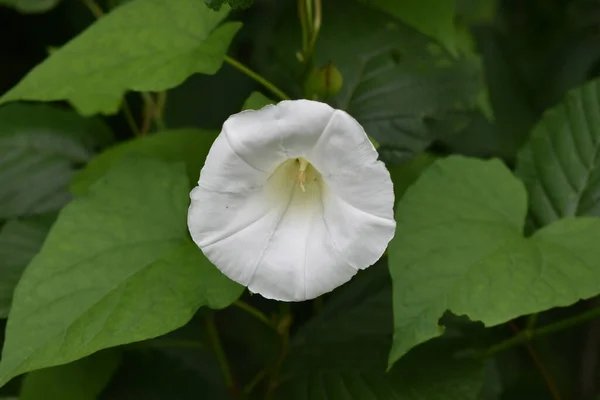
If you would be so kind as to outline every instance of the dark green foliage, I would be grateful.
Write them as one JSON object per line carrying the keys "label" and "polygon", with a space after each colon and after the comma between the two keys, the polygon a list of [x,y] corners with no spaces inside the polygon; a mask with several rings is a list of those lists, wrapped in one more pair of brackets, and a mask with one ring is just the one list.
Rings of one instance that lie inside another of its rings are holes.
{"label": "dark green foliage", "polygon": [[243,9],[247,8],[251,6],[254,0],[204,0],[207,6],[215,11],[219,11],[223,5],[227,4],[234,9]]}

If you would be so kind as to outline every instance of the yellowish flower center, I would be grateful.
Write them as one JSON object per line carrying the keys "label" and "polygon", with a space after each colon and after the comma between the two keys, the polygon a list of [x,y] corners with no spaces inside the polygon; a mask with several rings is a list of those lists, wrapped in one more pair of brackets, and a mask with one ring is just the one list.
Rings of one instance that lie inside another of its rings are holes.
{"label": "yellowish flower center", "polygon": [[307,160],[303,158],[299,158],[298,157],[297,162],[299,164],[299,168],[296,180],[300,186],[301,190],[306,193],[306,189],[304,185],[306,181],[306,172],[308,168],[309,164]]}

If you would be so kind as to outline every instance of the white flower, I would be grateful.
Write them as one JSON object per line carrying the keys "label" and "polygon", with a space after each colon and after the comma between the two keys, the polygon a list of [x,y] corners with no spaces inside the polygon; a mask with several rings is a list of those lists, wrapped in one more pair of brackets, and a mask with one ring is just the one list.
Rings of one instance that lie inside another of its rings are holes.
{"label": "white flower", "polygon": [[191,191],[188,224],[192,238],[209,260],[231,279],[268,298],[286,301],[300,301],[314,298],[345,283],[361,269],[367,268],[381,257],[394,234],[396,225],[393,216],[394,193],[390,175],[360,124],[345,112],[316,101],[295,100],[264,107],[258,111],[246,111],[230,116],[209,152],[197,186]]}

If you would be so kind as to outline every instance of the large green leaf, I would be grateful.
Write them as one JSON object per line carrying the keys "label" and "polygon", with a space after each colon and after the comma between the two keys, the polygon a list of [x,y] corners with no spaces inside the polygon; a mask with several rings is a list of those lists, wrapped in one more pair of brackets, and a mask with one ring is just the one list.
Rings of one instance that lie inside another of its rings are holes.
{"label": "large green leaf", "polygon": [[600,216],[600,168],[597,162],[600,151],[600,81],[595,80],[569,93],[563,103],[547,111],[534,129],[528,143],[524,146],[519,154],[517,166],[517,173],[525,183],[529,193],[530,213],[536,226],[543,226],[564,217],[579,215]]}
{"label": "large green leaf", "polygon": [[85,119],[72,112],[44,105],[11,104],[0,108],[0,206],[0,219],[55,211],[61,208],[70,198],[67,187],[76,169],[88,162],[93,156],[95,150],[107,145],[112,141],[112,135],[109,129],[98,119]]}
{"label": "large green leaf", "polygon": [[56,216],[53,214],[43,216],[9,220],[0,229],[0,318],[7,318],[12,300],[14,288],[19,280],[24,269],[39,251],[46,236]]}
{"label": "large green leaf", "polygon": [[242,110],[258,110],[270,104],[274,104],[275,102],[260,92],[255,92],[250,93],[251,94],[246,100],[243,105]]}
{"label": "large green leaf", "polygon": [[112,167],[125,156],[129,154],[140,154],[149,156],[169,162],[184,162],[191,183],[197,182],[203,164],[213,142],[217,135],[216,132],[193,129],[165,130],[153,135],[134,139],[121,143],[107,150],[96,157],[81,171],[74,177],[70,188],[72,193],[77,196],[87,193],[89,187],[101,177]]}
{"label": "large green leaf", "polygon": [[56,6],[61,0],[0,0],[0,5],[8,6],[14,8],[19,11],[25,13],[35,13],[44,12],[49,10]]}
{"label": "large green leaf", "polygon": [[309,400],[365,399],[380,400],[404,399],[409,400],[442,400],[453,398],[464,400],[475,400],[483,381],[482,366],[475,360],[457,360],[452,357],[454,343],[450,344],[445,341],[428,344],[412,352],[390,371],[386,373],[386,361],[392,333],[391,287],[385,262],[380,262],[356,276],[353,281],[336,292],[327,302],[323,310],[298,333],[291,348],[291,352],[282,376],[282,384],[278,391],[278,398],[288,400],[304,399]]}
{"label": "large green leaf", "polygon": [[16,289],[7,327],[6,340],[0,365],[0,384],[23,372],[70,362],[105,348],[158,336],[184,325],[202,305],[218,309],[227,306],[241,294],[243,288],[229,280],[212,266],[188,237],[187,216],[189,186],[183,165],[173,165],[140,156],[124,158],[90,189],[88,195],[73,200],[60,214],[40,252],[25,271]]}
{"label": "large green leaf", "polygon": [[[523,79],[516,67],[514,53],[507,46],[506,37],[494,28],[488,27],[480,27],[475,31],[478,46],[481,50],[483,61],[485,66],[487,86],[489,90],[489,97],[494,113],[494,120],[490,121],[482,115],[476,115],[467,129],[455,135],[449,135],[440,139],[444,143],[449,146],[449,150],[453,153],[487,158],[493,156],[514,161],[520,148],[527,139],[532,128],[538,117],[538,113],[532,103],[530,89],[526,87]],[[480,0],[476,0],[477,4],[485,3]]]}
{"label": "large green leaf", "polygon": [[117,351],[104,351],[69,364],[35,371],[27,374],[23,381],[19,400],[47,400],[51,399],[70,400],[96,400],[107,384],[119,365],[121,354]]}
{"label": "large green leaf", "polygon": [[[459,131],[468,125],[470,118],[467,112],[478,107],[484,94],[484,78],[479,60],[472,56],[462,56],[456,59],[431,39],[384,13],[354,1],[333,0],[324,3],[324,15],[334,15],[322,27],[315,51],[316,63],[320,66],[332,62],[343,76],[344,84],[340,93],[331,100],[331,104],[347,111],[361,123],[369,136],[374,138],[380,145],[379,151],[385,161],[402,162],[425,149],[434,139]],[[300,48],[298,27],[287,22],[296,10],[277,18],[273,29],[266,32],[256,51],[260,70],[290,92],[289,82],[301,81],[302,67],[290,49]],[[295,87],[295,91],[301,97],[301,90]]]}
{"label": "large green leaf", "polygon": [[370,0],[366,2],[394,16],[410,26],[429,36],[445,46],[451,54],[457,55],[456,31],[454,22],[456,11],[456,4],[455,0]]}
{"label": "large green leaf", "polygon": [[526,191],[521,182],[498,160],[484,161],[453,156],[433,164],[405,194],[398,205],[396,219],[401,229],[389,245],[390,268],[393,284],[395,329],[393,346],[389,360],[391,364],[414,346],[441,334],[442,329],[437,322],[446,310],[480,321],[489,326],[500,324],[521,315],[543,311],[553,307],[570,305],[581,299],[592,297],[600,293],[600,248],[596,245],[600,238],[600,218],[567,218],[548,226],[528,238],[522,236],[527,207]]}
{"label": "large green leaf", "polygon": [[145,91],[159,91],[177,86],[194,73],[214,74],[220,67],[232,38],[241,27],[240,23],[230,22],[217,26],[227,16],[228,10],[217,12],[210,10],[200,0],[135,0],[119,7],[61,48],[34,69],[19,83],[0,99],[0,103],[17,100],[32,100],[43,101],[68,100],[81,114],[88,115],[98,113],[117,113],[123,94],[128,90]]}

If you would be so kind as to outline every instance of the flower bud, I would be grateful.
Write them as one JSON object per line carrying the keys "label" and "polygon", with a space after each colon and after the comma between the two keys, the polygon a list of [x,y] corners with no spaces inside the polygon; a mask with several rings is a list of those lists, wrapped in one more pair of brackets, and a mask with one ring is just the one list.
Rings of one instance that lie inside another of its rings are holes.
{"label": "flower bud", "polygon": [[336,95],[341,89],[343,85],[343,78],[339,70],[331,62],[324,67],[320,68],[313,68],[306,79],[304,88],[307,98],[312,99],[320,98],[325,99]]}

